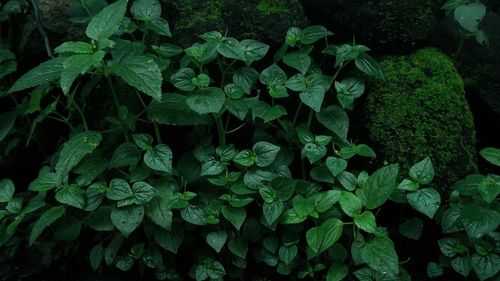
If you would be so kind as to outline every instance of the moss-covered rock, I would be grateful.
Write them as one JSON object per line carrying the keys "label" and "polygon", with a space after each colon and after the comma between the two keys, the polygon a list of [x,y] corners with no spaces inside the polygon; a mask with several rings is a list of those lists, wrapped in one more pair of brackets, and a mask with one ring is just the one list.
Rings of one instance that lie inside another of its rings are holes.
{"label": "moss-covered rock", "polygon": [[249,38],[263,40],[270,40],[276,42],[281,42],[290,26],[295,26],[302,27],[306,25],[307,21],[300,3],[298,0],[218,0],[208,1],[186,0],[163,0],[168,10],[173,28],[173,35],[179,45],[187,46],[197,41],[197,36],[207,31],[217,30],[239,39],[244,39]]}
{"label": "moss-covered rock", "polygon": [[472,114],[465,98],[463,81],[457,72],[452,62],[447,56],[435,49],[423,49],[410,56],[392,57],[383,60],[381,64],[385,72],[385,80],[373,81],[369,82],[368,95],[364,105],[365,123],[370,137],[384,161],[400,163],[405,173],[412,164],[430,155],[434,164],[436,175],[434,182],[436,186],[443,190],[451,183],[476,169],[475,160],[475,131]]}
{"label": "moss-covered rock", "polygon": [[342,40],[350,40],[354,34],[357,42],[361,42],[381,51],[388,50],[393,53],[394,49],[386,47],[395,47],[404,50],[409,47],[413,47],[426,38],[432,30],[435,22],[435,12],[440,8],[436,0],[378,0],[374,1],[358,0],[302,0],[307,16],[315,23],[322,24],[340,36]]}

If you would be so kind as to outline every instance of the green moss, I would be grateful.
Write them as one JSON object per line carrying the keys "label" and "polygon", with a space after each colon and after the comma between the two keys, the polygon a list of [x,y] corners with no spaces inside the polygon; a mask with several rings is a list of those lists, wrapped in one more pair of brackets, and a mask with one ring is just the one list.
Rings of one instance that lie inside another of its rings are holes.
{"label": "green moss", "polygon": [[263,14],[268,15],[276,14],[281,13],[286,13],[289,11],[287,5],[287,1],[285,0],[261,0],[257,5],[257,9],[260,10]]}
{"label": "green moss", "polygon": [[451,60],[445,55],[435,49],[423,49],[410,56],[387,58],[381,62],[385,75],[385,81],[370,81],[369,86],[369,94],[365,103],[365,121],[370,137],[376,144],[383,157],[390,162],[401,164],[404,172],[414,163],[430,155],[436,171],[435,185],[443,191],[451,183],[458,179],[475,170],[475,134],[473,118],[464,95],[464,85]]}

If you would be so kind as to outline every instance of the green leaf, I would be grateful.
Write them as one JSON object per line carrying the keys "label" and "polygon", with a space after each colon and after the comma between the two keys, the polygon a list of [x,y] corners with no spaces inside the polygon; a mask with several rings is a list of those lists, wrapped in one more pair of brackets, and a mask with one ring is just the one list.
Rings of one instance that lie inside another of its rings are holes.
{"label": "green leaf", "polygon": [[338,219],[334,218],[330,218],[319,226],[309,229],[306,234],[306,239],[309,246],[316,254],[320,254],[332,246],[340,237],[342,233],[343,226],[343,222]]}
{"label": "green leaf", "polygon": [[162,95],[161,101],[152,100],[147,110],[148,118],[160,124],[169,125],[189,126],[206,125],[210,123],[210,119],[209,116],[201,115],[190,109],[187,105],[185,96],[173,93],[167,93]]}
{"label": "green leaf", "polygon": [[290,265],[298,254],[298,249],[297,245],[283,245],[279,248],[279,252],[278,252],[280,260],[284,262],[286,265]]}
{"label": "green leaf", "polygon": [[246,64],[250,64],[263,58],[264,58],[270,47],[268,45],[258,41],[246,39],[246,40],[241,41],[241,43],[240,43],[243,48],[244,55]]}
{"label": "green leaf", "polygon": [[299,73],[291,77],[285,82],[285,86],[290,89],[294,91],[301,92],[305,90],[307,86],[306,79],[306,77],[302,74]]}
{"label": "green leaf", "polygon": [[145,26],[150,30],[159,35],[168,37],[172,37],[169,24],[168,21],[162,18],[155,18],[146,22]]}
{"label": "green leaf", "polygon": [[316,118],[318,121],[320,123],[335,134],[341,141],[346,141],[349,127],[349,120],[347,115],[345,111],[340,107],[335,105],[333,106],[329,106],[325,108],[318,113],[316,113]]}
{"label": "green leaf", "polygon": [[471,258],[467,256],[468,257],[455,257],[455,258],[451,260],[451,265],[454,270],[458,273],[465,277],[469,275],[472,270],[472,265]]}
{"label": "green leaf", "polygon": [[498,211],[488,209],[472,204],[464,206],[460,213],[460,220],[470,238],[480,238],[485,235],[491,232],[496,230],[500,225],[500,215]]}
{"label": "green leaf", "polygon": [[15,189],[14,183],[9,179],[3,179],[1,180],[0,181],[0,203],[6,203],[10,201],[14,195]]}
{"label": "green leaf", "polygon": [[171,210],[171,203],[169,199],[162,196],[157,196],[150,201],[146,206],[145,212],[148,218],[149,218],[155,223],[159,226],[166,230],[170,231],[171,229],[173,214]]}
{"label": "green leaf", "polygon": [[47,84],[59,78],[63,69],[63,62],[65,58],[60,57],[58,58],[52,59],[42,63],[36,67],[32,69],[18,79],[14,84],[8,91],[8,93],[12,93],[37,86]]}
{"label": "green leaf", "polygon": [[225,101],[225,95],[223,91],[219,88],[207,88],[198,90],[189,95],[186,99],[186,103],[190,109],[200,114],[212,113],[216,113],[220,112]]}
{"label": "green leaf", "polygon": [[212,232],[207,235],[206,240],[207,244],[213,248],[217,253],[221,253],[220,252],[227,240],[227,233],[224,231],[220,231],[216,232]]}
{"label": "green leaf", "polygon": [[458,7],[463,5],[469,3],[469,0],[449,0],[440,8],[443,10],[454,10]]}
{"label": "green leaf", "polygon": [[118,0],[112,4],[107,6],[103,9],[95,16],[92,19],[88,25],[85,32],[88,37],[97,41],[102,41],[112,36],[119,28],[124,17],[126,10],[127,4],[127,0]]}
{"label": "green leaf", "polygon": [[132,196],[133,196],[133,193],[131,188],[129,184],[124,180],[119,178],[114,178],[116,179],[111,180],[109,189],[108,189],[106,194],[107,198],[113,200],[117,201],[119,200],[123,200]]}
{"label": "green leaf", "polygon": [[56,53],[69,53],[86,54],[90,54],[94,52],[92,45],[86,42],[76,41],[68,41],[63,43],[54,49],[55,54]]}
{"label": "green leaf", "polygon": [[230,37],[226,37],[217,47],[217,52],[223,56],[224,57],[237,60],[245,61],[246,57],[245,59],[244,49],[240,42],[234,38]]}
{"label": "green leaf", "polygon": [[153,139],[151,135],[147,134],[133,134],[132,137],[135,143],[139,148],[143,150],[147,150],[152,149],[152,147]]}
{"label": "green leaf", "polygon": [[328,169],[333,175],[333,176],[337,176],[347,168],[347,164],[348,164],[346,160],[330,156],[326,160],[326,165]]}
{"label": "green leaf", "polygon": [[94,67],[100,66],[102,62],[105,55],[104,51],[100,50],[95,53],[91,54],[77,54],[66,58],[63,63],[63,69],[61,73],[60,85],[63,92],[66,96],[69,94],[70,88],[74,81],[79,75],[83,75]]}
{"label": "green leaf", "polygon": [[286,54],[283,57],[283,62],[287,65],[297,70],[303,74],[306,74],[311,65],[312,61],[312,58],[306,53],[298,51],[294,51]]}
{"label": "green leaf", "polygon": [[271,165],[271,164],[275,159],[277,155],[280,150],[280,147],[265,141],[261,141],[254,144],[252,149],[255,156],[255,164],[260,167],[265,167]]}
{"label": "green leaf", "polygon": [[487,255],[483,256],[476,254],[472,255],[472,266],[478,278],[482,281],[494,276],[500,271],[500,257],[496,254],[492,253]]}
{"label": "green leaf", "polygon": [[429,157],[428,157],[423,160],[417,163],[410,168],[409,173],[410,177],[416,181],[421,184],[427,184],[431,182],[434,176],[434,170],[433,165]]}
{"label": "green leaf", "polygon": [[360,144],[356,146],[355,145],[355,150],[358,155],[366,157],[376,158],[376,155],[372,148],[365,144]]}
{"label": "green leaf", "polygon": [[169,146],[165,144],[158,144],[153,150],[145,152],[144,159],[144,163],[150,168],[154,170],[163,172],[168,173],[172,173],[172,159],[173,157],[172,152]]}
{"label": "green leaf", "polygon": [[126,59],[121,61],[118,63],[114,63],[109,66],[110,71],[118,76],[131,86],[148,95],[157,100],[161,99],[162,74],[158,65],[152,58],[144,56],[131,56]]}
{"label": "green leaf", "polygon": [[104,258],[105,262],[107,265],[111,265],[115,259],[118,252],[124,240],[124,239],[123,235],[118,234],[113,237],[113,238],[104,251]]}
{"label": "green leaf", "polygon": [[435,278],[441,276],[444,272],[443,268],[438,264],[434,262],[430,262],[427,266],[427,275],[431,278]]}
{"label": "green leaf", "polygon": [[399,227],[399,232],[405,237],[410,238],[408,239],[418,240],[421,236],[423,228],[423,222],[421,219],[417,218],[412,218],[402,223]]}
{"label": "green leaf", "polygon": [[265,102],[261,101],[252,101],[251,106],[252,112],[254,120],[257,116],[258,117],[264,120],[264,124],[274,120],[278,119],[283,116],[287,114],[286,109],[281,105],[271,106]]}
{"label": "green leaf", "polygon": [[75,207],[75,208],[84,209],[85,205],[85,192],[77,185],[72,184],[74,185],[68,185],[63,187],[56,193],[55,198],[60,203]]}
{"label": "green leaf", "polygon": [[189,68],[182,68],[172,75],[170,79],[171,83],[177,88],[183,91],[193,91],[196,87],[192,82],[196,77],[195,71]]}
{"label": "green leaf", "polygon": [[184,235],[184,230],[180,227],[174,227],[172,231],[167,231],[163,229],[157,229],[154,234],[155,242],[161,247],[173,253],[177,253],[178,249],[180,245],[183,241]]}
{"label": "green leaf", "polygon": [[470,32],[474,32],[478,30],[478,26],[486,14],[486,6],[479,2],[472,2],[474,3],[465,4],[458,7],[454,10],[454,17],[463,28]]}
{"label": "green leaf", "polygon": [[353,109],[354,100],[359,97],[364,93],[365,89],[365,85],[362,79],[355,78],[349,78],[339,82],[335,81],[335,87],[337,94],[337,98],[342,106],[344,108],[349,109]]}
{"label": "green leaf", "polygon": [[153,45],[152,48],[157,54],[165,58],[170,58],[178,55],[183,53],[184,52],[182,48],[176,45],[169,43],[164,43],[160,45]]}
{"label": "green leaf", "polygon": [[338,202],[342,193],[338,190],[329,190],[329,191],[317,193],[314,207],[317,212],[320,213],[326,212],[332,208],[334,204]]}
{"label": "green leaf", "polygon": [[367,181],[366,185],[363,189],[363,198],[364,206],[369,210],[375,209],[385,203],[392,193],[396,188],[396,181],[399,169],[399,165],[392,164],[379,169],[371,175]]}
{"label": "green leaf", "polygon": [[90,265],[94,271],[97,271],[104,257],[104,249],[101,243],[92,248],[89,254]]}
{"label": "green leaf", "polygon": [[287,76],[285,72],[276,64],[272,64],[272,65],[262,71],[259,78],[260,82],[268,86],[270,86],[283,85],[287,80]]}
{"label": "green leaf", "polygon": [[287,32],[286,37],[286,43],[288,46],[295,47],[296,43],[300,41],[301,39],[302,33],[301,29],[300,29],[296,27],[290,27]]}
{"label": "green leaf", "polygon": [[311,164],[320,160],[325,156],[327,152],[327,148],[324,146],[320,146],[314,143],[307,143],[303,148],[301,152],[302,157],[307,157],[309,160]]}
{"label": "green leaf", "polygon": [[444,238],[438,240],[439,247],[442,253],[447,257],[454,257],[459,254],[463,253],[467,251],[467,248],[461,244],[460,240],[459,240],[455,238]]}
{"label": "green leaf", "polygon": [[135,199],[135,203],[139,205],[144,205],[148,203],[155,196],[157,191],[155,188],[148,184],[144,182],[137,182],[133,184],[132,189]]}
{"label": "green leaf", "polygon": [[110,167],[115,168],[131,166],[135,165],[140,161],[141,157],[141,153],[134,144],[130,143],[124,143],[117,147],[113,154],[109,164]]}
{"label": "green leaf", "polygon": [[412,180],[408,179],[404,179],[398,186],[397,188],[401,190],[410,191],[416,191],[420,187],[418,183]]}
{"label": "green leaf", "polygon": [[237,69],[233,76],[233,83],[238,86],[239,86],[243,89],[246,94],[250,94],[250,93],[259,77],[259,73],[253,68],[249,67],[245,67]]}
{"label": "green leaf", "polygon": [[361,199],[357,197],[354,193],[350,192],[343,191],[340,196],[339,201],[341,208],[347,215],[354,218],[360,215],[363,207]]}
{"label": "green leaf", "polygon": [[272,225],[280,216],[283,211],[283,206],[284,208],[283,202],[280,200],[276,200],[269,203],[265,202],[262,207],[263,211],[263,214],[266,221],[269,225]]}
{"label": "green leaf", "polygon": [[155,0],[135,0],[132,5],[130,9],[131,14],[133,15],[135,19],[146,21],[149,21],[153,19],[157,18],[161,16],[161,5],[159,1]]}
{"label": "green leaf", "polygon": [[206,225],[207,223],[207,215],[204,210],[197,206],[191,205],[189,205],[189,206],[181,210],[181,217],[186,221],[192,224],[197,225]]}
{"label": "green leaf", "polygon": [[42,233],[45,229],[51,225],[60,218],[62,217],[65,212],[64,206],[56,206],[58,207],[53,207],[45,211],[35,223],[30,234],[29,241],[29,245],[31,246],[34,242]]}
{"label": "green leaf", "polygon": [[362,251],[361,256],[362,260],[366,262],[370,268],[380,273],[385,274],[388,276],[397,276],[399,272],[398,259],[397,253],[396,253],[393,242],[389,238],[385,237],[376,237],[368,243],[366,243]]}
{"label": "green leaf", "polygon": [[[496,148],[494,148],[488,147],[490,148],[485,148],[480,151],[480,155],[489,162],[497,166],[500,166],[500,149]],[[1,137],[0,139],[1,141]]]}
{"label": "green leaf", "polygon": [[139,227],[143,219],[144,215],[144,206],[126,206],[128,207],[117,208],[113,208],[111,215],[111,220],[114,226],[121,232],[124,237],[128,237],[133,231]]}
{"label": "green leaf", "polygon": [[347,276],[348,272],[348,268],[345,264],[335,263],[329,268],[326,278],[326,281],[342,281]]}
{"label": "green leaf", "polygon": [[312,44],[321,39],[333,35],[333,33],[329,31],[324,27],[319,25],[312,25],[314,26],[309,26],[302,30],[300,41],[304,44]]}
{"label": "green leaf", "polygon": [[302,103],[303,103],[315,111],[315,112],[320,113],[323,102],[325,96],[325,92],[326,92],[324,87],[320,85],[313,85],[315,86],[308,87],[302,92],[299,95],[300,98]]}
{"label": "green leaf", "polygon": [[245,259],[248,251],[248,243],[244,240],[238,237],[235,238],[228,242],[228,249],[235,255],[240,258]]}
{"label": "green leaf", "polygon": [[239,231],[244,222],[246,218],[246,210],[243,208],[237,208],[225,206],[223,206],[222,209],[222,213],[225,219],[226,219]]}
{"label": "green leaf", "polygon": [[13,127],[15,123],[17,116],[17,115],[16,111],[9,111],[1,114],[0,115],[0,143],[5,139]]}
{"label": "green leaf", "polygon": [[56,177],[60,183],[66,175],[88,154],[94,151],[95,149],[100,143],[102,139],[102,135],[97,132],[90,132],[84,132],[73,136],[69,141],[65,142],[61,150],[55,167]]}
{"label": "green leaf", "polygon": [[437,211],[441,203],[441,199],[439,193],[435,189],[431,188],[424,188],[411,193],[407,194],[407,199],[409,204],[416,210],[424,214],[432,219],[434,215]]}
{"label": "green leaf", "polygon": [[361,229],[369,233],[376,233],[377,229],[376,221],[375,217],[373,213],[369,211],[366,211],[361,214],[355,217],[354,219],[355,225],[359,227]]}
{"label": "green leaf", "polygon": [[355,60],[355,64],[357,68],[366,74],[374,77],[380,79],[384,79],[384,75],[382,69],[378,63],[370,56],[366,54],[362,54],[360,55]]}

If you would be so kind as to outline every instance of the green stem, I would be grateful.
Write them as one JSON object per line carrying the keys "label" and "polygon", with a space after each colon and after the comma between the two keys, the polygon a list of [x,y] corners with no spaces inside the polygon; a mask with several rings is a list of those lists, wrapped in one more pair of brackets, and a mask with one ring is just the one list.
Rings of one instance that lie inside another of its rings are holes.
{"label": "green stem", "polygon": [[212,115],[216,124],[219,142],[219,146],[224,146],[226,141],[225,139],[225,135],[224,126],[221,117],[221,115],[217,113],[216,113]]}
{"label": "green stem", "polygon": [[120,107],[119,100],[118,100],[115,88],[111,79],[109,76],[106,76],[106,79],[108,83],[108,85],[112,93],[113,98],[117,112],[118,117],[122,125],[122,127],[125,138],[126,141],[129,142],[129,138],[127,132],[128,131],[124,120],[123,119],[120,113]]}
{"label": "green stem", "polygon": [[307,122],[307,128],[310,129],[312,122],[313,117],[314,115],[314,111],[311,109],[310,109]]}
{"label": "green stem", "polygon": [[460,40],[459,44],[455,53],[453,56],[455,59],[458,58],[462,50],[466,39],[466,35],[463,35]]}
{"label": "green stem", "polygon": [[85,131],[89,131],[89,129],[87,121],[83,112],[80,106],[74,101],[72,103],[79,114],[83,124]]}
{"label": "green stem", "polygon": [[292,124],[292,127],[295,128],[297,120],[298,120],[299,113],[302,107],[302,102],[300,102],[295,113]]}
{"label": "green stem", "polygon": [[158,144],[161,144],[162,142],[162,140],[160,132],[159,125],[155,122],[153,122],[153,123],[155,134]]}
{"label": "green stem", "polygon": [[[159,125],[157,122],[147,120],[143,120],[145,121],[153,124],[156,137],[158,143],[161,144],[162,142]],[[141,114],[146,111],[147,111],[147,106],[143,99],[142,98],[140,93],[136,91],[136,94],[141,103],[144,108],[144,110]],[[140,117],[140,114],[139,115]]]}

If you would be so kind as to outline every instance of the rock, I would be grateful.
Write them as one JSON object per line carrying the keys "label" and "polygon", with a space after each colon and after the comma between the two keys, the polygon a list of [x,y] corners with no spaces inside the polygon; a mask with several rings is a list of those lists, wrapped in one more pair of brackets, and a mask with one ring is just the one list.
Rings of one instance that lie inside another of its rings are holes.
{"label": "rock", "polygon": [[435,49],[422,49],[409,56],[390,57],[382,61],[381,65],[385,73],[385,80],[369,81],[367,90],[368,95],[361,112],[364,116],[364,120],[370,137],[375,144],[376,151],[380,153],[381,158],[392,163],[400,163],[402,167],[402,174],[406,175],[410,166],[430,155],[434,165],[436,173],[433,185],[443,191],[453,182],[476,170],[475,130],[472,114],[465,98],[463,81],[457,72],[452,62],[447,56]]}
{"label": "rock", "polygon": [[162,0],[170,14],[169,20],[172,24],[173,28],[173,34],[176,42],[185,47],[200,40],[196,37],[204,32],[216,30],[238,39],[254,39],[282,43],[289,27],[294,26],[303,27],[307,25],[307,20],[304,14],[301,4],[298,0],[221,0],[207,1],[185,0]]}

